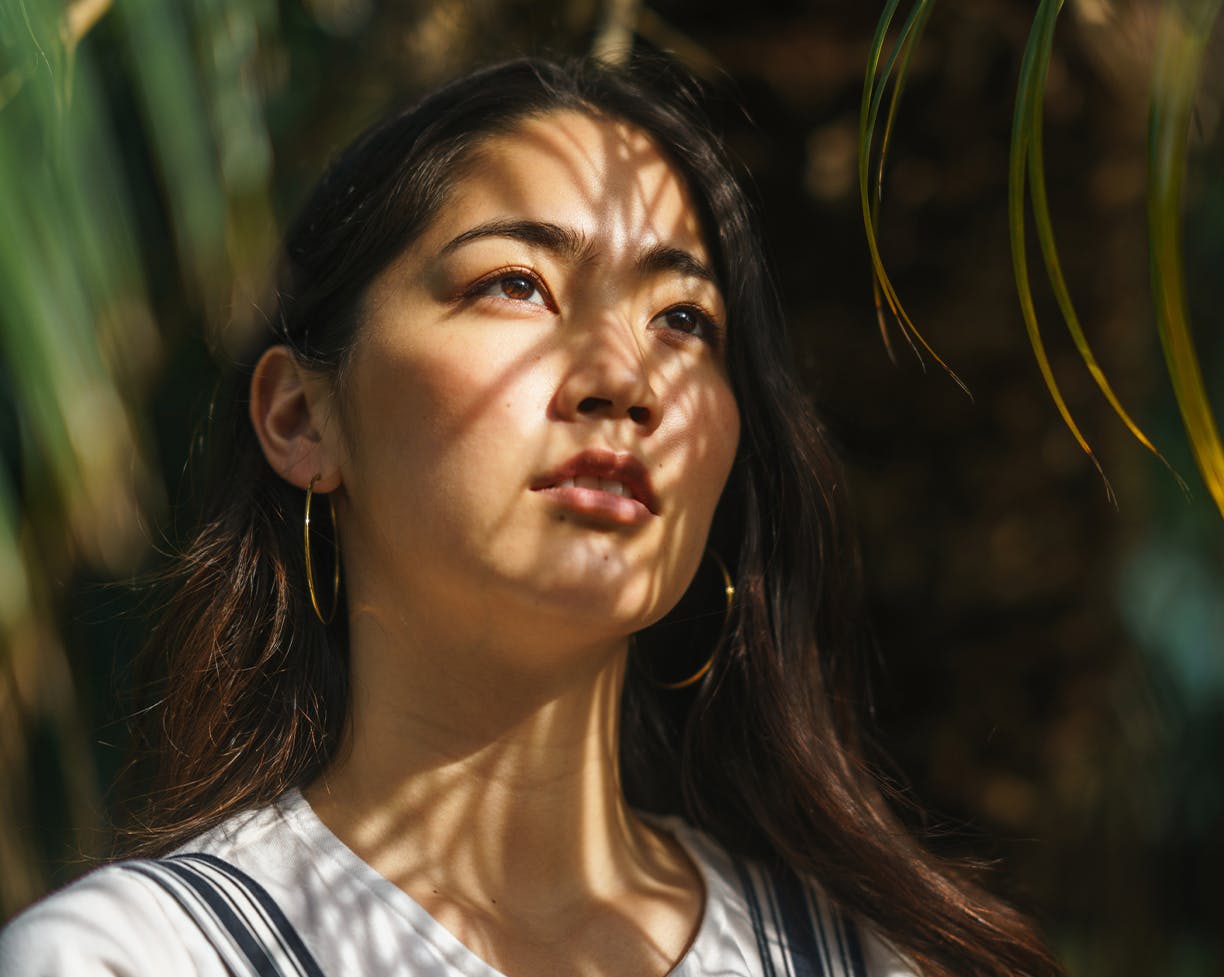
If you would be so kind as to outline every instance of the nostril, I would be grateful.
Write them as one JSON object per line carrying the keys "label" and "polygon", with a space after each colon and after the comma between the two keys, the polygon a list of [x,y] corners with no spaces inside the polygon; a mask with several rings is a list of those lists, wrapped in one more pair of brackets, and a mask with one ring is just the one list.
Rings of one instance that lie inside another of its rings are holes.
{"label": "nostril", "polygon": [[607,399],[591,396],[583,399],[578,405],[577,409],[579,413],[590,413],[597,410],[611,406],[611,401]]}
{"label": "nostril", "polygon": [[[577,405],[576,412],[580,415],[586,415],[597,414],[603,416],[613,416],[619,412],[615,402],[608,398],[593,396],[589,396],[582,399]],[[631,405],[625,412],[631,421],[638,425],[649,426],[653,415],[649,407],[641,405]]]}

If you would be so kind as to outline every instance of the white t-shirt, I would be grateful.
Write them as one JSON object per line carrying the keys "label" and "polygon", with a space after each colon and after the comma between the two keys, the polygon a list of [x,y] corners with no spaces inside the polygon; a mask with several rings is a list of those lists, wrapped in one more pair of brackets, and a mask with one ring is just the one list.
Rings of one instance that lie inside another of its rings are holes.
{"label": "white t-shirt", "polygon": [[[503,977],[437,922],[419,904],[353,853],[319,819],[296,789],[272,805],[233,817],[180,849],[214,855],[249,875],[270,894],[328,977]],[[30,908],[0,933],[0,977],[228,977],[224,964],[197,924],[157,881],[119,865],[104,866]],[[812,924],[820,957],[810,972],[835,977],[853,977],[854,934],[816,887],[795,887],[789,909],[759,866],[734,860],[712,839],[675,818],[657,822],[680,842],[700,870],[707,891],[703,916],[693,942],[668,977],[765,977],[789,974],[781,917],[803,915]],[[915,977],[914,972],[883,942],[860,926],[857,940],[866,977]],[[754,915],[767,937],[758,940]]]}

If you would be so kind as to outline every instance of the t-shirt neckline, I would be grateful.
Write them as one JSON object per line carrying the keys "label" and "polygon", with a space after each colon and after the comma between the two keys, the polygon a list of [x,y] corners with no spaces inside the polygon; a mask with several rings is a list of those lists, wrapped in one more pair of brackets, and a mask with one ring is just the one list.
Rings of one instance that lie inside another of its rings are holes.
{"label": "t-shirt neckline", "polygon": [[[507,977],[472,950],[436,919],[415,899],[376,870],[343,842],[319,817],[298,788],[292,788],[276,803],[288,824],[304,842],[334,863],[339,869],[374,895],[418,933],[450,967],[465,977]],[[682,954],[664,977],[687,977],[691,969],[689,964],[704,955],[726,928],[724,903],[726,884],[711,867],[703,850],[710,843],[680,818],[671,816],[640,815],[652,825],[673,837],[697,870],[703,885],[703,905],[700,919],[693,936]]]}

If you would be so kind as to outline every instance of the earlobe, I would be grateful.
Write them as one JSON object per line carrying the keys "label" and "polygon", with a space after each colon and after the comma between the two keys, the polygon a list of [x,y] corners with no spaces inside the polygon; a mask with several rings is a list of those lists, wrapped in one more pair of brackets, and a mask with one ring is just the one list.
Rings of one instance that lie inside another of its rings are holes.
{"label": "earlobe", "polygon": [[326,399],[311,395],[312,377],[297,361],[287,346],[277,345],[266,350],[257,362],[250,381],[249,413],[251,422],[264,454],[270,465],[282,478],[304,490],[316,475],[315,492],[330,492],[339,485],[340,473],[329,439],[323,433],[328,430],[330,417],[319,416],[327,410]]}

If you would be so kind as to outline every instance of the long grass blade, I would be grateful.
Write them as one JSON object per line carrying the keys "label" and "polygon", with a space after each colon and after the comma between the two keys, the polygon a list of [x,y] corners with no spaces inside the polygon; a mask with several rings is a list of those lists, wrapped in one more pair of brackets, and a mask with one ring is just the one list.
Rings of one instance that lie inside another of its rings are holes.
{"label": "long grass blade", "polygon": [[1182,221],[1181,217],[1182,183],[1186,168],[1193,101],[1202,73],[1208,39],[1221,8],[1221,0],[1193,0],[1166,4],[1159,33],[1149,125],[1149,154],[1148,205],[1151,271],[1158,330],[1171,380],[1196,463],[1220,513],[1224,516],[1224,447],[1212,412],[1191,331],[1185,296],[1184,269],[1181,247]]}
{"label": "long grass blade", "polygon": [[872,263],[872,281],[878,316],[886,346],[891,350],[881,308],[881,279],[886,277],[879,254],[877,228],[877,212],[869,201],[872,148],[876,116],[880,99],[879,94],[886,87],[888,78],[887,68],[881,72],[879,63],[886,37],[900,0],[888,0],[879,20],[871,44],[865,74],[864,86],[860,109],[858,140],[858,170],[860,201],[863,213],[864,227]]}
{"label": "long grass blade", "polygon": [[[868,185],[871,166],[871,142],[875,129],[875,122],[871,111],[876,103],[876,76],[879,72],[880,55],[884,50],[884,41],[901,0],[889,0],[875,28],[863,78],[863,97],[858,116],[858,186],[860,202],[868,197]],[[871,298],[875,303],[875,319],[879,325],[881,338],[890,360],[897,362],[884,313],[884,296],[880,284],[880,272],[878,229],[879,223],[879,194],[868,206],[864,202],[863,227],[871,257]]]}
{"label": "long grass blade", "polygon": [[887,349],[892,353],[884,322],[883,307],[885,303],[912,347],[915,339],[964,392],[971,397],[967,386],[933,349],[917,329],[901,302],[895,287],[884,266],[878,239],[878,217],[879,183],[872,184],[872,146],[881,108],[891,80],[892,90],[879,165],[881,171],[910,57],[933,8],[933,0],[918,0],[908,14],[882,70],[880,60],[888,32],[899,5],[899,0],[889,0],[877,25],[870,49],[860,110],[858,168],[860,205],[872,266],[873,288],[881,330]]}
{"label": "long grass blade", "polygon": [[[933,4],[927,3],[918,7],[905,27],[886,71],[891,74],[895,69],[887,113],[881,137],[873,191],[871,195],[871,221],[872,233],[879,237],[879,210],[882,197],[883,178],[890,142],[905,81],[908,76],[909,61],[933,9]],[[896,361],[889,336],[882,304],[882,294],[878,279],[873,275],[873,293],[878,325],[890,359]],[[921,363],[922,358],[910,330],[902,326],[901,333]],[[869,121],[870,130],[874,132],[878,117],[878,106],[873,106],[873,113]]]}
{"label": "long grass blade", "polygon": [[1035,142],[1039,149],[1039,132],[1045,81],[1044,65],[1048,65],[1048,53],[1062,0],[1041,0],[1023,56],[1018,83],[1009,162],[1008,195],[1009,224],[1013,269],[1023,320],[1042,378],[1065,424],[1101,475],[1110,501],[1115,502],[1111,486],[1098,460],[1070,412],[1053,372],[1041,333],[1034,303],[1026,253],[1025,190],[1028,179],[1028,166]]}
{"label": "long grass blade", "polygon": [[1033,34],[1037,41],[1032,73],[1028,159],[1028,177],[1034,228],[1040,247],[1047,276],[1060,311],[1075,346],[1094,381],[1113,409],[1133,436],[1168,468],[1184,491],[1189,491],[1184,481],[1124,408],[1100,366],[1083,330],[1064,276],[1054,234],[1045,181],[1043,142],[1043,93],[1048,76],[1056,24],[1062,3],[1058,1],[1039,12]]}
{"label": "long grass blade", "polygon": [[881,285],[882,263],[879,259],[878,236],[878,198],[867,204],[874,124],[871,108],[877,103],[876,88],[882,90],[888,80],[886,72],[877,86],[877,78],[880,74],[879,62],[887,32],[899,4],[899,0],[889,0],[877,24],[871,45],[866,69],[860,113],[858,139],[858,169],[860,200],[864,208],[864,227],[872,263],[872,292],[881,336],[890,359],[896,362],[883,310],[883,297]]}

